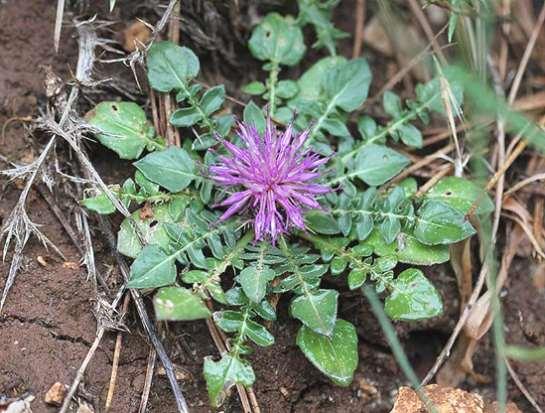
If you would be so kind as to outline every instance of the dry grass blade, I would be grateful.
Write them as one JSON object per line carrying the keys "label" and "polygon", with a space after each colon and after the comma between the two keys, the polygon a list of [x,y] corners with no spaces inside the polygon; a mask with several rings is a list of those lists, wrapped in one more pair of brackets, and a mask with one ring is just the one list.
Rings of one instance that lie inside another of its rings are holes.
{"label": "dry grass blade", "polygon": [[157,355],[155,348],[152,346],[150,346],[148,357],[144,387],[142,391],[141,401],[139,407],[138,413],[145,413],[151,388]]}
{"label": "dry grass blade", "polygon": [[364,28],[366,13],[366,0],[357,0],[355,13],[356,17],[355,24],[355,32],[353,48],[352,54],[352,58],[356,58],[360,56],[362,52],[363,45],[364,39]]}
{"label": "dry grass blade", "polygon": [[521,392],[532,406],[538,413],[543,413],[543,411],[536,401],[535,399],[524,385],[515,371],[511,365],[508,359],[505,359],[506,366],[509,373],[511,377]]}
{"label": "dry grass blade", "polygon": [[533,30],[522,58],[520,63],[511,88],[509,93],[508,102],[510,105],[514,103],[517,94],[530,57],[533,51],[540,32],[543,25],[545,21],[545,2],[542,7],[535,26]]}
{"label": "dry grass blade", "polygon": [[[105,405],[104,411],[107,413],[109,411],[113,397],[117,375],[117,371],[121,352],[122,338],[122,332],[120,331],[117,335],[112,364],[112,370],[110,378],[109,387],[106,400]],[[121,319],[125,316],[126,312],[127,312],[130,299],[130,295],[128,293],[125,297],[122,308]]]}
{"label": "dry grass blade", "polygon": [[58,0],[57,3],[56,18],[54,32],[54,47],[56,52],[58,52],[59,48],[63,18],[65,5],[65,0]]}

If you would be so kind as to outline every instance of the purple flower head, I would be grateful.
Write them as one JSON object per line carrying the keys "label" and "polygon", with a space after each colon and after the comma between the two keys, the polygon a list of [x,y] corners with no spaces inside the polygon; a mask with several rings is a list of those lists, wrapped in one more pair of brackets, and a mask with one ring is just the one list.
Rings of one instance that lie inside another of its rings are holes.
{"label": "purple flower head", "polygon": [[291,227],[304,229],[303,211],[309,209],[319,209],[321,205],[315,200],[318,195],[329,192],[329,188],[312,182],[320,176],[317,169],[329,160],[302,148],[309,133],[308,129],[299,134],[295,134],[290,124],[284,132],[277,131],[269,119],[262,137],[254,127],[243,123],[238,124],[238,135],[244,143],[244,147],[239,147],[227,141],[221,140],[229,155],[219,157],[219,163],[209,168],[213,179],[218,184],[232,188],[235,192],[218,205],[228,207],[219,220],[224,220],[241,211],[248,210],[255,215],[254,221],[255,239],[260,240],[269,235],[274,243],[279,234],[285,233]]}

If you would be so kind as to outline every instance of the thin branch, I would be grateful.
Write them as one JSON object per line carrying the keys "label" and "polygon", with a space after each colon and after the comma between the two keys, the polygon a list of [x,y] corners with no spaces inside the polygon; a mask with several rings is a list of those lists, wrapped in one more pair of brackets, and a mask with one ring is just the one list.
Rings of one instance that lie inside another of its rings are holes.
{"label": "thin branch", "polygon": [[57,53],[59,49],[59,45],[60,41],[62,25],[64,10],[65,4],[65,0],[57,0],[56,18],[54,32],[54,44],[55,52]]}
{"label": "thin branch", "polygon": [[148,357],[144,387],[142,391],[141,401],[139,407],[138,413],[145,413],[149,397],[155,366],[157,355],[155,348],[152,346],[150,346]]}
{"label": "thin branch", "polygon": [[364,29],[366,10],[366,0],[357,0],[355,14],[356,17],[355,22],[355,32],[353,48],[352,54],[352,58],[356,58],[360,56],[362,52],[363,43],[364,37]]}

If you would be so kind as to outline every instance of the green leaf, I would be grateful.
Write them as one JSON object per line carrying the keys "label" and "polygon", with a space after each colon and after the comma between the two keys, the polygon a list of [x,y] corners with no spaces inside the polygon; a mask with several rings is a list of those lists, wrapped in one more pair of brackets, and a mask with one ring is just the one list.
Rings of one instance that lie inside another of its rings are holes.
{"label": "green leaf", "polygon": [[[161,209],[172,208],[174,203],[153,206],[153,215],[155,217],[143,220],[140,216],[141,208],[132,213],[130,218],[125,218],[121,224],[117,236],[117,248],[120,253],[131,258],[136,258],[142,249],[142,243],[134,226],[139,229],[139,234],[144,237],[144,242],[148,244],[154,244],[165,249],[168,247],[169,241],[164,229],[163,223],[169,219],[161,213]],[[155,221],[163,221],[154,225]]]}
{"label": "green leaf", "polygon": [[273,118],[273,120],[283,125],[286,125],[293,121],[294,115],[294,111],[288,107],[287,106],[283,106],[276,109]]}
{"label": "green leaf", "polygon": [[383,96],[383,103],[384,111],[393,118],[396,119],[402,116],[402,109],[401,100],[398,95],[391,91],[386,91]]}
{"label": "green leaf", "polygon": [[252,100],[245,107],[243,113],[243,119],[246,124],[254,125],[260,134],[264,133],[266,125],[266,120],[263,112],[261,108],[256,105]]}
{"label": "green leaf", "polygon": [[227,310],[225,311],[220,311],[213,314],[214,321],[220,329],[226,332],[236,332],[240,330],[243,324],[243,315],[237,311]]}
{"label": "green leaf", "polygon": [[90,124],[100,130],[96,137],[103,145],[117,153],[120,158],[125,159],[135,159],[139,157],[146,146],[151,142],[155,134],[154,128],[147,119],[145,113],[141,107],[135,103],[131,102],[102,102],[96,106],[89,119]]}
{"label": "green leaf", "polygon": [[302,326],[297,335],[297,344],[301,350],[313,365],[332,380],[336,384],[342,386],[347,386],[352,382],[354,373],[357,367],[358,361],[358,339],[355,327],[349,322],[339,319],[337,321],[331,338],[314,332],[309,328]]}
{"label": "green leaf", "polygon": [[330,101],[329,105],[339,107],[348,112],[355,110],[363,103],[367,96],[372,77],[367,61],[362,58],[357,58],[337,67],[328,74],[325,86],[325,91]]}
{"label": "green leaf", "polygon": [[423,138],[420,130],[413,125],[409,123],[398,126],[398,130],[400,134],[402,142],[409,146],[416,148],[421,148],[423,144]]}
{"label": "green leaf", "polygon": [[318,210],[313,210],[305,213],[305,222],[307,227],[312,230],[320,234],[330,235],[337,234],[340,232],[338,225],[335,219],[330,215]]}
{"label": "green leaf", "polygon": [[282,80],[277,83],[276,88],[276,95],[283,99],[289,99],[293,97],[297,94],[299,89],[296,82],[292,80]]}
{"label": "green leaf", "polygon": [[257,266],[253,265],[243,269],[236,278],[243,290],[250,300],[256,303],[260,303],[265,296],[268,282],[274,279],[276,272],[267,266]]}
{"label": "green leaf", "polygon": [[207,318],[211,316],[209,309],[199,296],[195,294],[190,290],[180,287],[163,287],[155,295],[153,301],[156,316],[158,320],[187,321]]}
{"label": "green leaf", "polygon": [[202,120],[202,116],[200,112],[196,108],[192,107],[188,107],[179,109],[173,112],[171,116],[169,121],[173,126],[178,127],[188,127],[193,125]]}
{"label": "green leaf", "polygon": [[168,259],[168,255],[157,245],[147,245],[142,250],[130,268],[130,277],[127,288],[155,288],[168,285],[174,283],[176,276],[176,269],[174,260]]}
{"label": "green leaf", "polygon": [[341,137],[351,136],[349,131],[344,122],[338,119],[333,118],[329,118],[322,121],[321,127],[327,131],[330,134],[334,136]]}
{"label": "green leaf", "polygon": [[329,290],[323,289],[315,292],[308,293],[297,297],[293,300],[290,306],[290,311],[293,317],[297,318],[306,326],[317,333],[329,336],[332,334],[337,316],[338,297],[339,293],[334,290]]}
{"label": "green leaf", "polygon": [[194,162],[184,149],[177,147],[169,147],[168,149],[158,152],[150,153],[134,164],[144,175],[148,179],[162,186],[172,192],[177,192],[186,188],[196,176],[194,173]]}
{"label": "green leaf", "polygon": [[241,90],[244,93],[252,95],[260,95],[266,92],[266,87],[262,82],[258,81],[253,81],[243,86]]}
{"label": "green leaf", "polygon": [[154,42],[148,52],[147,59],[147,74],[149,82],[152,88],[161,92],[169,92],[175,89],[185,89],[188,80],[197,76],[200,69],[200,65],[197,57],[189,48],[181,47],[170,41],[162,41],[160,42]]}
{"label": "green leaf", "polygon": [[97,196],[86,198],[81,201],[81,204],[88,209],[97,213],[104,215],[110,214],[116,211],[115,207],[106,194],[102,193]]}
{"label": "green leaf", "polygon": [[413,236],[406,233],[402,233],[398,235],[396,242],[387,244],[377,230],[373,231],[363,244],[372,246],[375,254],[379,256],[390,256],[396,258],[397,261],[404,263],[416,265],[430,265],[442,263],[449,260],[449,250],[447,245],[426,245],[421,243]]}
{"label": "green leaf", "polygon": [[323,90],[326,80],[327,74],[339,66],[343,65],[346,60],[343,56],[333,56],[329,57],[323,58],[308,69],[297,81],[299,92],[296,97],[290,101],[290,105],[301,111],[301,102],[312,102],[318,100],[323,92]]}
{"label": "green leaf", "polygon": [[244,332],[247,337],[251,339],[254,343],[260,346],[265,347],[274,344],[274,336],[264,327],[260,324],[252,320],[247,320]]}
{"label": "green leaf", "polygon": [[463,213],[440,201],[431,200],[425,202],[422,207],[418,210],[416,224],[414,231],[414,236],[421,242],[427,245],[448,244],[454,243],[462,240],[476,233],[476,231],[466,219]]}
{"label": "green leaf", "polygon": [[138,213],[132,215],[134,224],[127,217],[121,223],[117,236],[117,250],[122,254],[131,258],[136,258],[142,249],[142,244],[134,228],[134,225],[140,227],[142,233],[149,229],[149,226],[144,223],[140,218]]}
{"label": "green leaf", "polygon": [[200,106],[208,116],[209,115],[215,112],[220,108],[224,101],[225,95],[225,90],[224,85],[218,85],[207,90],[203,95],[200,101]]}
{"label": "green leaf", "polygon": [[443,178],[438,182],[426,193],[425,198],[429,200],[437,200],[449,205],[464,214],[468,213],[473,204],[477,205],[475,212],[478,214],[487,214],[494,211],[494,204],[488,195],[484,190],[472,181],[459,177],[452,176]]}
{"label": "green leaf", "polygon": [[262,61],[268,61],[283,65],[292,66],[298,63],[304,55],[306,49],[303,38],[303,34],[299,26],[297,26],[291,17],[284,17],[276,13],[269,13],[260,24],[255,27],[249,41],[249,48],[253,56]]}
{"label": "green leaf", "polygon": [[383,184],[395,176],[409,164],[410,160],[405,156],[383,145],[372,144],[368,144],[361,149],[358,153],[355,160],[355,170],[349,174],[356,176],[370,186],[377,186]]}
{"label": "green leaf", "polygon": [[354,290],[361,287],[363,285],[367,278],[367,272],[363,270],[359,269],[354,269],[349,273],[348,278],[348,285],[350,290]]}
{"label": "green leaf", "polygon": [[424,319],[439,315],[443,312],[443,307],[441,297],[435,288],[419,269],[407,269],[400,274],[393,282],[393,289],[391,293],[385,300],[385,312],[391,319],[410,321]]}
{"label": "green leaf", "polygon": [[348,261],[344,258],[337,256],[333,258],[333,259],[330,266],[331,272],[332,275],[336,276],[342,273],[346,268],[348,264]]}
{"label": "green leaf", "polygon": [[236,384],[241,384],[248,387],[254,383],[255,379],[255,374],[250,364],[245,361],[225,353],[219,361],[213,361],[211,357],[205,357],[204,362],[204,375],[211,405],[215,408],[221,405],[227,394],[229,389]]}

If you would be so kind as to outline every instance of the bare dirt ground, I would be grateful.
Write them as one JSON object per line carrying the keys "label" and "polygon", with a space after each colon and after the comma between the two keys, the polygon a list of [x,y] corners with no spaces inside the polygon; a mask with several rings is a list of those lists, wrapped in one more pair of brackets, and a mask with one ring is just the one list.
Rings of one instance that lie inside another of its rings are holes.
{"label": "bare dirt ground", "polygon": [[[95,337],[96,321],[93,312],[96,296],[83,267],[78,267],[79,255],[39,192],[31,192],[28,205],[32,220],[42,225],[42,229],[66,256],[64,263],[34,240],[30,241],[25,252],[25,261],[0,317],[0,396],[17,397],[27,392],[37,397],[31,406],[34,412],[54,412],[57,408],[44,404],[44,395],[55,381],[69,385]],[[253,355],[253,363],[257,377],[255,392],[263,412],[388,412],[396,389],[406,382],[364,300],[355,296],[341,312],[342,316],[356,322],[360,336],[360,364],[353,384],[346,389],[333,386],[313,368],[295,346],[296,325],[288,320],[285,302],[280,304],[279,320],[272,332],[277,339],[276,344]],[[64,30],[60,55],[53,51],[53,32],[56,2],[44,0],[5,0],[0,3],[0,125],[13,117],[35,117],[43,107],[45,99],[42,65],[51,65],[56,73],[68,79],[75,60],[76,44],[69,29]],[[542,291],[531,287],[530,275],[535,270],[528,260],[520,258],[513,267],[503,297],[508,341],[527,346],[545,345],[545,302]],[[180,383],[192,411],[209,412],[205,386],[201,373],[203,356],[217,354],[203,322],[171,324],[161,330],[172,359],[184,374]],[[430,275],[440,288],[447,306],[447,314],[432,325],[397,326],[404,345],[418,373],[423,375],[434,361],[457,318],[456,284],[450,269],[436,268]],[[130,310],[126,322],[131,334],[124,334],[112,412],[134,412],[138,410],[146,369],[149,347],[135,314]],[[116,333],[107,333],[88,369],[78,395],[102,411],[109,383]],[[42,141],[39,136],[28,137],[21,121],[12,121],[2,139],[0,152],[9,159],[18,160],[34,156]],[[545,364],[512,364],[523,382],[541,405],[545,405]],[[166,378],[158,374],[153,381],[148,412],[174,413],[175,407]],[[476,370],[493,380],[493,346],[485,339],[475,358]],[[0,198],[0,219],[6,219],[18,197],[17,185],[6,186],[4,177]],[[112,256],[98,242],[97,262],[101,271],[111,280],[118,280]],[[127,174],[131,171],[116,171],[111,165],[112,156],[98,150],[95,161],[106,175]],[[494,399],[494,385],[467,382],[464,387],[481,392],[485,398]],[[523,411],[530,411],[516,387],[510,381],[509,398],[519,403]],[[225,407],[225,411],[241,411],[235,394]],[[9,254],[5,262],[0,264],[0,289],[9,267]]]}

